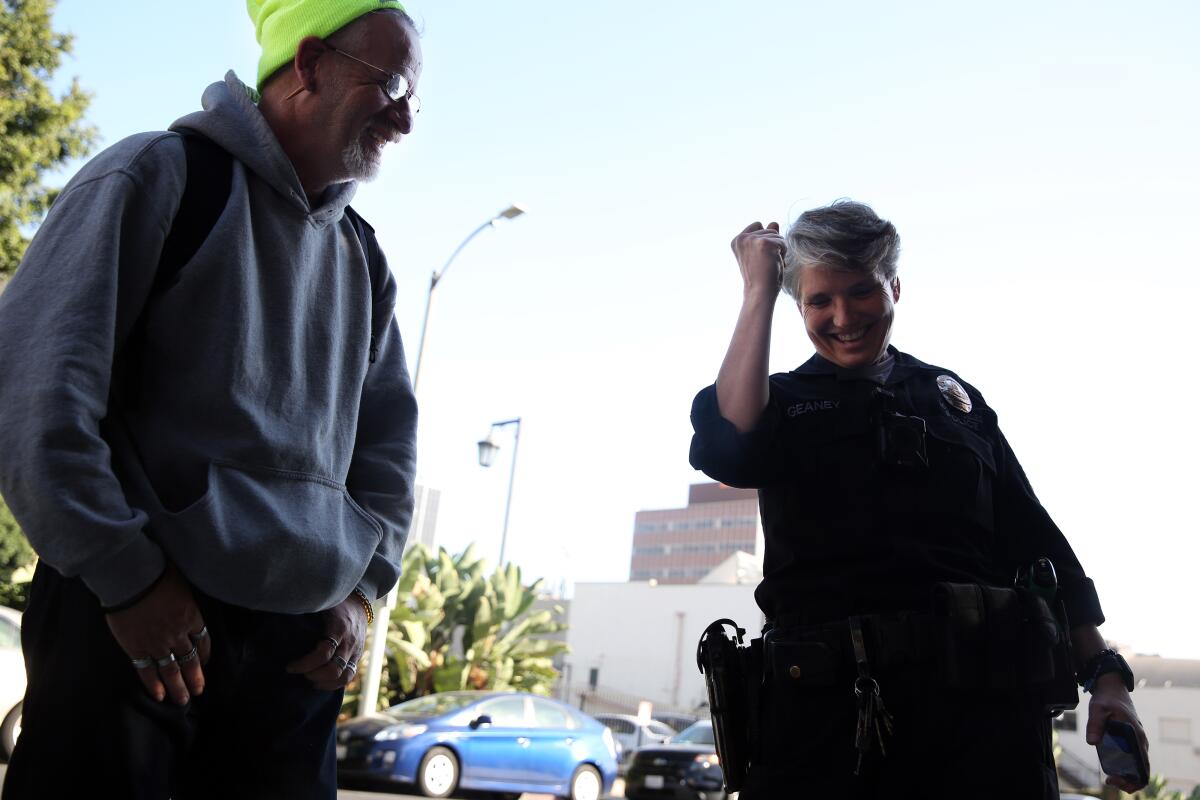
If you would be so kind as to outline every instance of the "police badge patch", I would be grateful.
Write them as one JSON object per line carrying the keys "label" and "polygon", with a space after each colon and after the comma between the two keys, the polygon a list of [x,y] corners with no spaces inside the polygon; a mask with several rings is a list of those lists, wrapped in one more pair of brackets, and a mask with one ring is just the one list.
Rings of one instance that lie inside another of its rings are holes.
{"label": "police badge patch", "polygon": [[939,375],[936,379],[936,383],[945,401],[951,406],[964,413],[971,412],[973,405],[965,389],[954,379],[947,375]]}

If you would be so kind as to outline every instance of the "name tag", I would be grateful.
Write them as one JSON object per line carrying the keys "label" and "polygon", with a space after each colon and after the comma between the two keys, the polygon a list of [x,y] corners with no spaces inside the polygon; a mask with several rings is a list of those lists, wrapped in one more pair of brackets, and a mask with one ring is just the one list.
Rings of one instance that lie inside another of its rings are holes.
{"label": "name tag", "polygon": [[840,400],[812,400],[797,403],[788,407],[787,411],[788,417],[796,417],[807,413],[837,410],[840,406]]}

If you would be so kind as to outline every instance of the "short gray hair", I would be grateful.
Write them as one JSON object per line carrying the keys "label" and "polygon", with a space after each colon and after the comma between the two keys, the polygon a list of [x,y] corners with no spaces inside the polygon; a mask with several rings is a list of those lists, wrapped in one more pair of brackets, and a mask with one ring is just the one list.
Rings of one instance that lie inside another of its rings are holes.
{"label": "short gray hair", "polygon": [[377,15],[388,14],[400,17],[419,37],[419,32],[413,19],[406,11],[393,7],[369,11],[351,21],[327,37],[326,41],[341,49],[356,50],[365,45],[366,31],[364,22]]}
{"label": "short gray hair", "polygon": [[882,219],[866,204],[843,198],[829,205],[805,211],[791,226],[787,233],[787,248],[782,277],[783,288],[792,298],[797,296],[800,270],[805,267],[820,266],[837,271],[876,275],[886,284],[896,276],[900,244],[898,233],[892,223]]}

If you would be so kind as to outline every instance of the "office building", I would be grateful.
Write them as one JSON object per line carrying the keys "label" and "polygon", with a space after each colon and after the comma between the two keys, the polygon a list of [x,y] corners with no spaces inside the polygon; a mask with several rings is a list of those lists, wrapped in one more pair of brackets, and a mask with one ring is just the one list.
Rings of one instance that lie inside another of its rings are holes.
{"label": "office building", "polygon": [[629,581],[654,581],[659,584],[688,584],[698,582],[735,553],[742,552],[756,556],[761,564],[762,535],[756,490],[735,488],[716,483],[690,485],[687,506],[683,508],[644,510],[636,513]]}

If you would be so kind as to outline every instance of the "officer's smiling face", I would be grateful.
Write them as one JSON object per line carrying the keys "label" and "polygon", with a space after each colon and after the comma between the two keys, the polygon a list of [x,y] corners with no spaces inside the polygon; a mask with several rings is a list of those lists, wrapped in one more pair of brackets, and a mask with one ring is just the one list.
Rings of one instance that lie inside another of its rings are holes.
{"label": "officer's smiling face", "polygon": [[899,278],[885,284],[878,275],[838,271],[820,266],[810,266],[800,269],[797,304],[804,319],[808,335],[820,355],[839,366],[850,368],[866,366],[876,362],[884,355],[889,342],[895,304],[900,294]]}

